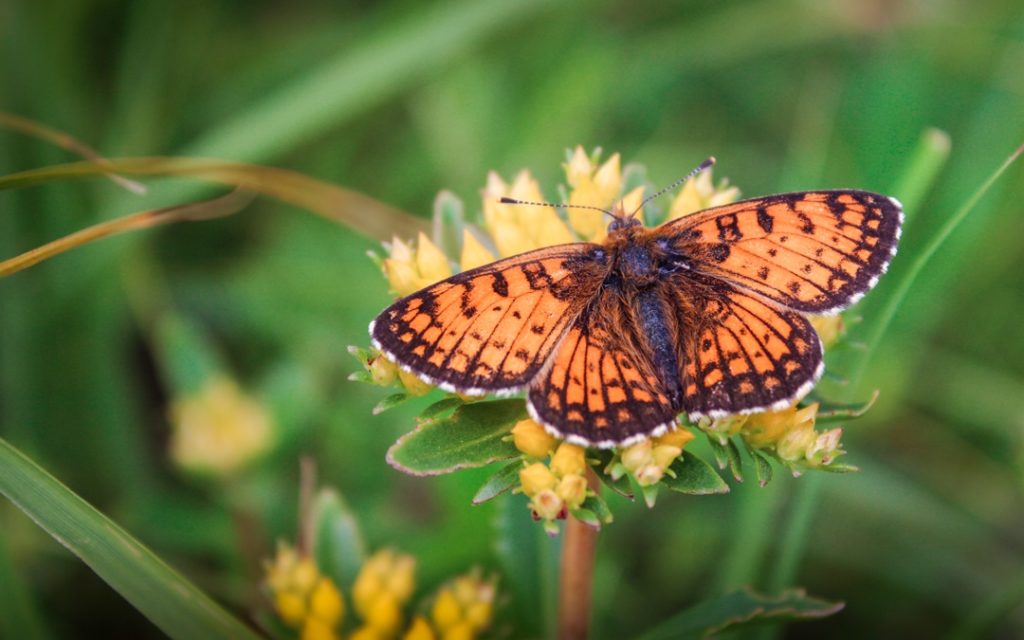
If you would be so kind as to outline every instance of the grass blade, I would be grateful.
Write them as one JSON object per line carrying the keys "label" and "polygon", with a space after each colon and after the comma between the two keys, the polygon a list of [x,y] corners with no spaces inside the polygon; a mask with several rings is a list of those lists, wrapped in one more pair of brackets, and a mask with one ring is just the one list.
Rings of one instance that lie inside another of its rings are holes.
{"label": "grass blade", "polygon": [[200,638],[227,638],[242,639],[259,637],[117,525],[95,509],[4,440],[0,438],[0,491],[39,526],[81,559],[146,617],[170,637],[185,640]]}

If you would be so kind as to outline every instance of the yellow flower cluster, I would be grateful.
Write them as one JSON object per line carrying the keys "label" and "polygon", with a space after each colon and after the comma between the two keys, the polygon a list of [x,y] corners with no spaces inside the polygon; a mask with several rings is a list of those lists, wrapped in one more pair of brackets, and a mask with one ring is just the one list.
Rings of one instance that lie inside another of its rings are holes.
{"label": "yellow flower cluster", "polygon": [[344,614],[345,606],[341,593],[328,577],[322,576],[311,558],[302,556],[293,547],[280,543],[274,561],[266,563],[266,576],[265,583],[269,590],[276,610],[282,621],[291,626],[300,630],[302,640],[335,640],[339,638],[338,630]]}
{"label": "yellow flower cluster", "polygon": [[353,585],[352,597],[354,610],[365,623],[350,636],[350,640],[382,640],[395,637],[401,628],[403,621],[402,609],[412,595],[415,585],[415,559],[411,556],[399,553],[391,549],[384,549],[371,556],[363,565]]}
{"label": "yellow flower cluster", "polygon": [[660,436],[642,441],[624,449],[620,456],[622,466],[633,476],[641,487],[651,486],[661,481],[669,467],[681,455],[686,444],[695,438],[692,432],[684,428],[680,428]]}
{"label": "yellow flower cluster", "polygon": [[769,411],[746,416],[735,416],[716,421],[708,430],[724,438],[738,433],[754,448],[774,450],[780,459],[792,465],[798,470],[803,467],[814,468],[825,466],[844,453],[840,443],[842,428],[836,428],[823,432],[815,431],[815,422],[819,405],[814,403],[800,409],[796,405],[777,411]]}
{"label": "yellow flower cluster", "polygon": [[547,522],[565,518],[569,512],[580,507],[586,499],[588,492],[586,473],[588,468],[583,447],[564,442],[559,443],[544,431],[542,427],[532,420],[522,420],[513,429],[513,438],[517,447],[530,457],[541,457],[553,450],[549,465],[539,461],[528,464],[519,472],[521,490],[531,499],[529,506],[537,517]]}
{"label": "yellow flower cluster", "polygon": [[423,616],[417,616],[402,640],[472,640],[489,627],[493,617],[494,600],[497,592],[495,579],[483,579],[478,570],[459,577],[444,586],[438,591],[430,611],[430,620]]}
{"label": "yellow flower cluster", "polygon": [[244,392],[235,381],[225,375],[214,375],[194,394],[179,398],[170,407],[170,418],[173,430],[170,445],[171,456],[176,463],[187,470],[216,475],[227,475],[237,471],[266,452],[272,445],[274,426],[270,413],[264,405]]}

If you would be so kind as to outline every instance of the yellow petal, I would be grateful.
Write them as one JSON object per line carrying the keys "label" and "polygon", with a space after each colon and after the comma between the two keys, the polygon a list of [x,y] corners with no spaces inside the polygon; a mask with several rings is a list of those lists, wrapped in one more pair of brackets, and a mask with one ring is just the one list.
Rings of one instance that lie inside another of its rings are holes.
{"label": "yellow petal", "polygon": [[524,419],[516,424],[511,430],[515,446],[521,451],[529,456],[536,458],[547,456],[557,445],[558,440],[552,436],[541,426],[531,419]]}
{"label": "yellow petal", "polygon": [[577,187],[582,183],[590,181],[594,169],[589,156],[581,145],[577,145],[574,151],[569,163],[565,165],[567,181],[571,187]]}
{"label": "yellow petal", "polygon": [[463,238],[463,244],[460,262],[460,268],[464,271],[493,262],[495,258],[491,253],[468,229],[464,229]]}
{"label": "yellow petal", "polygon": [[461,608],[457,599],[451,589],[444,587],[439,592],[434,602],[431,612],[431,616],[435,625],[439,630],[443,631],[459,622],[461,618]]}
{"label": "yellow petal", "polygon": [[435,640],[436,636],[426,619],[421,616],[417,616],[411,623],[409,628],[403,636],[401,640]]}
{"label": "yellow petal", "polygon": [[436,282],[452,275],[451,267],[446,256],[422,231],[418,236],[417,247],[417,267],[421,278],[429,282]]}
{"label": "yellow petal", "polygon": [[317,584],[310,597],[310,615],[322,621],[331,627],[336,627],[341,620],[344,610],[344,603],[340,591],[329,578],[322,577]]}

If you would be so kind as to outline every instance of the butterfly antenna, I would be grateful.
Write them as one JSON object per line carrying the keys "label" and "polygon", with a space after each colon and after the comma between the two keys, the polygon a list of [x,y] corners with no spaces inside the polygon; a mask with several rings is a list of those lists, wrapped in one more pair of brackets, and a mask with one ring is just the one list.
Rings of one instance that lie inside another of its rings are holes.
{"label": "butterfly antenna", "polygon": [[600,211],[612,217],[616,217],[614,213],[606,209],[599,207],[586,205],[566,204],[560,204],[538,201],[527,201],[515,199],[507,197],[501,197],[500,202],[504,204],[513,204],[539,206],[545,206],[555,208],[568,208],[587,209]]}
{"label": "butterfly antenna", "polygon": [[643,200],[641,204],[633,211],[630,217],[634,217],[647,203],[676,188],[687,181],[715,164],[716,160],[712,155],[706,159],[685,176]]}

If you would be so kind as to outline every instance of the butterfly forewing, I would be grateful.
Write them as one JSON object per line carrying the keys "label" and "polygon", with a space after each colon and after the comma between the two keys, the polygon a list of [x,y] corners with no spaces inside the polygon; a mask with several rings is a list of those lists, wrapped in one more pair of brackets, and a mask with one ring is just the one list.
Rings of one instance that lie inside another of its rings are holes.
{"label": "butterfly forewing", "polygon": [[903,214],[898,202],[885,196],[861,191],[841,190],[773,195],[705,210],[665,224],[656,231],[666,234],[673,249],[686,259],[694,270],[719,277],[756,292],[792,309],[813,313],[832,313],[849,306],[873,286],[895,252]]}
{"label": "butterfly forewing", "polygon": [[616,294],[605,291],[578,317],[555,354],[549,371],[531,387],[528,398],[531,413],[536,420],[572,442],[605,447],[622,444],[653,433],[671,424],[677,413],[648,355],[641,347],[629,309],[624,308],[622,300]]}
{"label": "butterfly forewing", "polygon": [[539,375],[568,328],[588,302],[593,299],[607,271],[602,251],[597,245],[578,243],[537,250],[464,272],[401,299],[382,312],[370,327],[374,344],[395,361],[433,383],[453,391],[471,394],[522,389]]}

